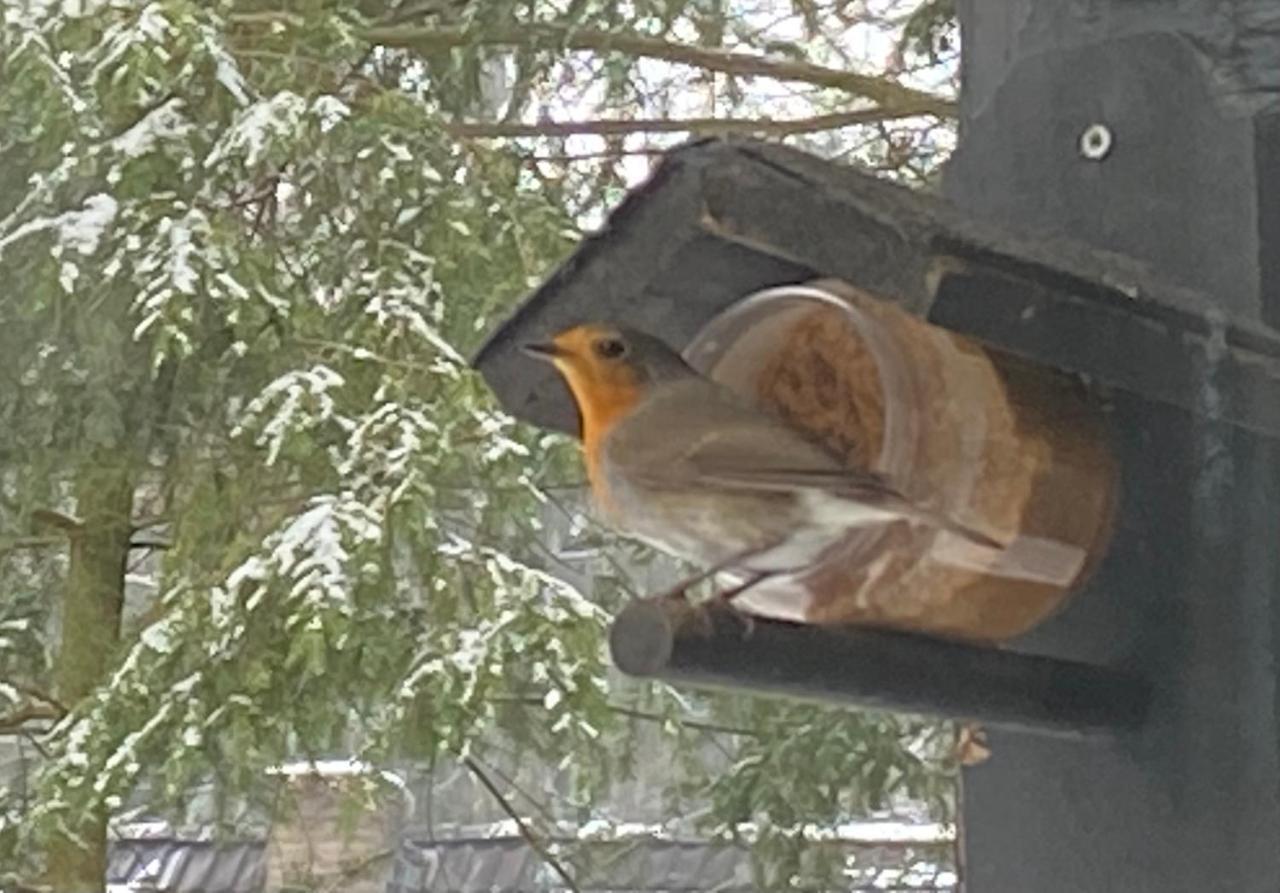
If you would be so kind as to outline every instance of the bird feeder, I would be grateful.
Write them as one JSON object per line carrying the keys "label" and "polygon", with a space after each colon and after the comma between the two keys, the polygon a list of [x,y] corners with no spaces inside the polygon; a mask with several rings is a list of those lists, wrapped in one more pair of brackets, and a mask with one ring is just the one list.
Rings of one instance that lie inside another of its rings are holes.
{"label": "bird feeder", "polygon": [[[658,334],[712,376],[785,414],[852,460],[878,466],[914,497],[1009,539],[1010,549],[987,555],[931,531],[903,528],[849,536],[845,550],[808,579],[764,589],[748,605],[769,618],[754,624],[753,649],[775,648],[769,661],[724,663],[741,646],[742,622],[686,612],[677,602],[637,601],[616,618],[610,639],[615,661],[626,672],[718,685],[735,685],[991,721],[1058,734],[1089,734],[1138,722],[1149,684],[1124,668],[1059,656],[996,653],[991,647],[1055,613],[1106,555],[1119,481],[1128,478],[1112,459],[1111,431],[1103,419],[1102,390],[1086,385],[1070,366],[1035,359],[1041,347],[988,337],[967,318],[943,328],[921,318],[924,310],[948,312],[951,296],[963,289],[965,307],[1003,301],[1002,312],[1031,323],[1077,301],[1076,278],[1104,275],[1088,265],[1048,272],[1029,245],[965,220],[945,203],[784,148],[751,142],[708,140],[676,150],[550,278],[493,333],[475,362],[509,411],[537,425],[577,433],[576,407],[559,376],[524,357],[518,346],[587,319],[615,321]],[[832,675],[854,648],[859,654],[912,654],[911,673]],[[833,401],[811,399],[824,384],[823,362],[835,362],[847,392]],[[928,678],[983,679],[982,685],[937,688]],[[805,626],[840,626],[839,636],[812,638]],[[1010,275],[1014,264],[1036,264],[1031,275]],[[1043,279],[1071,285],[1045,294]],[[817,656],[822,673],[803,663]]]}
{"label": "bird feeder", "polygon": [[[986,567],[969,587],[922,577],[910,585],[920,616],[896,604],[858,603],[859,581],[816,586],[788,619],[758,620],[749,635],[731,614],[639,600],[615,619],[609,643],[616,663],[628,672],[685,682],[976,720],[987,726],[991,759],[964,772],[960,813],[966,890],[1069,893],[1280,889],[1280,857],[1270,830],[1280,826],[1280,604],[1280,212],[1280,2],[1130,4],[1116,0],[960,0],[963,45],[960,142],[945,179],[946,198],[909,191],[784,147],[744,141],[703,141],[680,148],[494,333],[475,361],[508,410],[533,424],[574,432],[573,402],[550,370],[530,369],[517,344],[587,319],[615,320],[658,334],[714,374],[807,423],[815,435],[889,470],[896,457],[889,406],[914,406],[922,428],[901,467],[915,492],[1001,530],[1084,552],[1078,571],[1028,599],[1025,613],[974,622],[946,612],[998,578]],[[989,437],[1009,436],[1010,448],[970,462],[963,418],[940,424],[952,404],[890,397],[893,374],[874,350],[906,337],[892,352],[914,376],[940,369],[914,352],[923,343],[972,359],[976,373],[935,375],[934,386],[980,408]],[[825,409],[823,363],[860,385]],[[983,490],[989,462],[1013,463],[984,486],[1028,480],[1018,493]],[[969,491],[941,473],[950,460],[979,470]],[[816,289],[846,304],[816,317],[802,290]],[[1019,477],[1019,461],[1041,469]]]}
{"label": "bird feeder", "polygon": [[855,468],[870,468],[883,474],[913,501],[1006,544],[998,551],[930,527],[900,523],[881,528],[857,528],[816,568],[802,576],[764,583],[741,596],[737,606],[760,615],[820,624],[857,623],[987,642],[1012,638],[1053,612],[1100,558],[1108,536],[1117,479],[1101,418],[1077,383],[934,326],[837,280],[768,289],[745,298],[711,319],[684,350],[694,368],[787,419]]}

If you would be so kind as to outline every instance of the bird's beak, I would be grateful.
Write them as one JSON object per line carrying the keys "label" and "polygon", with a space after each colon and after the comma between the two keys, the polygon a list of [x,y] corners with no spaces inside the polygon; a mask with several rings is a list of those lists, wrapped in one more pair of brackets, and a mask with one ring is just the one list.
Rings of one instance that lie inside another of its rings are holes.
{"label": "bird's beak", "polygon": [[552,360],[565,354],[565,351],[553,342],[539,342],[535,343],[526,343],[521,346],[521,350],[528,355],[541,360]]}

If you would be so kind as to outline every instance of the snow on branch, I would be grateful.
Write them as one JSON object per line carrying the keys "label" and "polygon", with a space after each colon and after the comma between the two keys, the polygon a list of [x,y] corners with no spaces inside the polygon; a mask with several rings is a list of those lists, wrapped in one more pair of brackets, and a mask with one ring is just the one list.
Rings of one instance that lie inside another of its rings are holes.
{"label": "snow on branch", "polygon": [[240,112],[232,125],[204,158],[203,168],[212,169],[230,157],[240,157],[246,167],[252,168],[258,164],[277,140],[294,138],[301,120],[308,109],[307,101],[296,93],[286,90],[249,105]]}
{"label": "snow on branch", "polygon": [[91,255],[96,251],[103,236],[115,220],[120,205],[113,197],[104,193],[96,193],[86,198],[80,209],[67,211],[53,217],[40,217],[17,226],[14,230],[0,237],[0,258],[8,246],[34,234],[52,230],[56,232],[59,243],[84,256]]}
{"label": "snow on branch", "polygon": [[[308,369],[290,370],[270,383],[251,401],[231,434],[236,438],[251,428],[258,428],[254,443],[267,448],[267,466],[275,463],[286,440],[292,434],[310,430],[334,417],[345,428],[353,427],[350,421],[336,414],[336,403],[330,391],[344,385],[344,378],[326,365],[318,364]],[[258,423],[273,406],[274,410],[264,423]]]}

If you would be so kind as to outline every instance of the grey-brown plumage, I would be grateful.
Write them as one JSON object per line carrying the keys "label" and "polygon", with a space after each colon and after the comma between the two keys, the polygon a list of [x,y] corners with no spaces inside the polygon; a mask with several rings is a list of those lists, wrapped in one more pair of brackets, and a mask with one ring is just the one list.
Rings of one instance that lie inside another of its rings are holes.
{"label": "grey-brown plumage", "polygon": [[570,385],[583,417],[584,445],[597,503],[606,519],[619,529],[705,566],[725,565],[757,575],[799,571],[811,566],[851,528],[905,520],[951,532],[987,547],[999,548],[997,541],[910,502],[883,477],[865,469],[850,468],[795,427],[694,371],[663,342],[646,334],[605,324],[571,328],[534,352],[552,357]]}

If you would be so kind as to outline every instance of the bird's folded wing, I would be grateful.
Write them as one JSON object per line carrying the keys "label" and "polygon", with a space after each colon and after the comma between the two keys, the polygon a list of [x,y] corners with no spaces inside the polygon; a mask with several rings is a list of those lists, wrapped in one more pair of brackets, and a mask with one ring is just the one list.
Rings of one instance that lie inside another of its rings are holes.
{"label": "bird's folded wing", "polygon": [[[883,476],[871,471],[839,467],[796,467],[796,457],[762,455],[758,448],[745,449],[743,439],[713,437],[698,445],[672,467],[678,474],[687,475],[700,486],[713,486],[742,491],[784,493],[794,494],[807,491],[824,494],[862,507],[861,511],[871,508],[953,533],[985,548],[1002,549],[1005,544],[986,533],[957,522],[938,512],[916,504],[891,485]],[[802,450],[800,458],[825,459],[825,454],[806,457]],[[787,457],[792,459],[792,465],[782,464]]]}
{"label": "bird's folded wing", "polygon": [[758,491],[784,491],[807,490],[821,491],[843,498],[870,503],[895,504],[904,500],[903,496],[880,475],[873,472],[853,469],[842,469],[831,471],[775,467],[735,470],[714,468],[714,462],[711,467],[699,474],[702,481],[730,488]]}
{"label": "bird's folded wing", "polygon": [[904,499],[880,474],[843,466],[839,460],[782,420],[743,404],[708,399],[693,418],[687,420],[678,434],[653,425],[648,413],[640,413],[628,424],[625,438],[619,438],[614,452],[634,482],[656,488],[683,488],[708,485],[740,490],[785,492],[810,489],[861,501],[891,503]]}
{"label": "bird's folded wing", "polygon": [[696,412],[685,412],[678,432],[656,422],[665,417],[660,399],[625,422],[626,436],[616,440],[611,451],[632,484],[651,488],[686,491],[709,487],[763,493],[794,494],[807,491],[826,494],[948,530],[987,548],[1004,548],[1000,542],[985,533],[960,524],[943,515],[914,503],[876,472],[848,467],[786,422],[746,404],[725,398],[703,381],[670,392],[670,398],[698,407]]}

